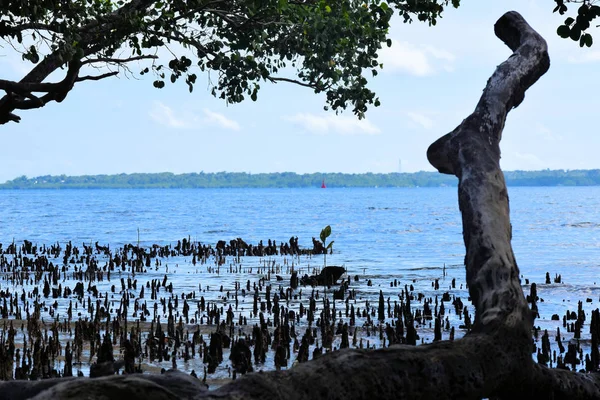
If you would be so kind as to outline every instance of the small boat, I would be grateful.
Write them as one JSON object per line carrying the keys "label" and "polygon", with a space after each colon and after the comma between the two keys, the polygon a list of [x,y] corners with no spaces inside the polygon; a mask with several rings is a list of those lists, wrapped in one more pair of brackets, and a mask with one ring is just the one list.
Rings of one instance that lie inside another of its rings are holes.
{"label": "small boat", "polygon": [[325,182],[323,178],[321,188],[324,188],[322,189],[326,188]]}

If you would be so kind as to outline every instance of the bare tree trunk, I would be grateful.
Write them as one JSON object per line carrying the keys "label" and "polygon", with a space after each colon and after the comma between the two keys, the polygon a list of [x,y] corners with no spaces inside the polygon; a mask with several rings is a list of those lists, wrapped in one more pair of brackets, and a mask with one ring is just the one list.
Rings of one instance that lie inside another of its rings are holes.
{"label": "bare tree trunk", "polygon": [[[374,351],[356,350],[336,351],[289,370],[250,374],[213,392],[196,390],[190,398],[207,399],[338,399],[351,400],[381,398],[409,399],[480,399],[485,397],[502,398],[555,399],[585,399],[600,398],[600,381],[596,374],[583,374],[551,369],[535,364],[531,358],[533,315],[528,306],[521,287],[518,268],[511,245],[511,230],[508,195],[503,174],[499,165],[501,136],[507,114],[523,100],[525,91],[549,69],[549,60],[546,43],[517,12],[508,12],[495,24],[495,32],[514,52],[492,75],[474,112],[453,131],[433,143],[428,151],[428,159],[440,172],[456,175],[459,179],[458,198],[463,221],[463,232],[466,251],[465,261],[468,287],[476,310],[474,329],[462,339],[452,342],[442,342],[416,347],[398,345]],[[70,380],[40,392],[38,399],[76,398],[84,387],[88,388],[87,398],[97,398],[123,384],[123,378],[110,377],[93,380]],[[146,378],[144,395],[137,396],[129,395],[129,399],[152,399],[152,384],[175,393],[185,379],[169,381]],[[179,391],[172,398],[190,395]],[[162,398],[171,398],[163,392],[155,391]],[[2,386],[1,394],[10,386]]]}

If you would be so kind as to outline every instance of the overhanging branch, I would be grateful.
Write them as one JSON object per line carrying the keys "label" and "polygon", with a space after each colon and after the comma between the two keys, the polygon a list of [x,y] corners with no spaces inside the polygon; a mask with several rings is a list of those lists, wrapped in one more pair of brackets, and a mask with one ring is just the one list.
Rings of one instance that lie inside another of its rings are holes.
{"label": "overhanging branch", "polygon": [[95,63],[105,63],[118,64],[122,64],[130,62],[135,61],[150,59],[156,59],[159,57],[155,55],[141,55],[143,56],[138,56],[126,58],[110,58],[106,57],[92,58],[87,59],[82,61],[82,65],[90,64]]}
{"label": "overhanging branch", "polygon": [[15,35],[21,32],[29,30],[44,30],[50,32],[58,33],[62,33],[57,27],[49,24],[45,24],[34,22],[29,23],[25,23],[20,25],[14,26],[0,25],[0,37]]}
{"label": "overhanging branch", "polygon": [[86,76],[78,77],[75,81],[75,82],[79,82],[87,80],[91,80],[95,81],[114,76],[118,74],[120,72],[116,71],[115,71],[103,74],[94,76]]}
{"label": "overhanging branch", "polygon": [[[74,60],[69,63],[69,70],[64,80],[57,84],[44,84],[43,81],[52,73],[65,64],[62,51],[58,50],[48,55],[31,70],[20,82],[11,84],[10,81],[4,81],[4,85],[9,89],[8,93],[0,99],[0,125],[21,119],[12,112],[18,109],[22,110],[42,107],[50,101],[62,102],[76,81],[81,64],[81,60]],[[81,27],[76,31],[80,36],[79,45],[84,51],[83,58],[96,53],[107,47],[111,43],[103,41],[104,37],[103,32],[108,32],[118,23],[127,20],[130,16],[152,5],[153,0],[132,0],[101,20],[97,20]],[[40,98],[33,99],[30,93],[36,91],[48,93]],[[126,30],[121,33],[123,38],[132,33]],[[74,65],[78,65],[76,73],[71,70]],[[31,85],[32,90],[28,91],[26,85]],[[59,85],[57,86],[34,86],[36,85]],[[14,96],[15,92],[20,96]]]}
{"label": "overhanging branch", "polygon": [[56,83],[40,83],[18,82],[6,80],[0,80],[0,90],[3,90],[7,92],[11,92],[22,95],[26,95],[32,92],[49,92],[56,89],[58,84]]}
{"label": "overhanging branch", "polygon": [[297,85],[314,89],[318,88],[318,86],[314,84],[308,83],[307,83],[294,79],[287,78],[283,77],[267,77],[268,80],[274,83],[281,82],[285,82],[292,83]]}

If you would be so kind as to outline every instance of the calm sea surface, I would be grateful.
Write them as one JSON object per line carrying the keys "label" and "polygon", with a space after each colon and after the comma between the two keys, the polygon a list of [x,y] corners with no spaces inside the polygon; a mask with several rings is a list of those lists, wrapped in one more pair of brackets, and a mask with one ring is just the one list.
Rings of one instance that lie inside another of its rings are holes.
{"label": "calm sea surface", "polygon": [[[99,241],[114,247],[129,243],[137,243],[138,235],[142,245],[173,243],[189,235],[193,240],[214,245],[217,240],[241,237],[249,243],[264,240],[288,241],[291,236],[298,236],[300,246],[311,247],[311,237],[317,237],[323,226],[331,225],[335,242],[332,262],[343,263],[350,268],[391,275],[462,263],[464,252],[461,223],[455,188],[329,189],[316,189],[76,190],[0,191],[0,242],[6,244],[27,239],[39,244],[72,241],[77,244]],[[519,265],[524,275],[535,280],[543,278],[546,272],[563,274],[570,283],[588,284],[599,275],[600,267],[600,187],[542,187],[530,188],[517,187],[509,189],[514,239],[513,244]]]}
{"label": "calm sea surface", "polygon": [[[352,276],[357,274],[373,281],[373,287],[359,284],[359,298],[375,300],[381,289],[389,296],[397,296],[399,288],[390,289],[390,281],[396,278],[402,283],[422,282],[423,290],[431,289],[431,281],[438,278],[447,289],[451,277],[464,284],[462,229],[456,188],[399,188],[333,189],[318,189],[57,190],[0,191],[0,241],[5,247],[14,240],[19,243],[26,239],[38,244],[64,243],[70,240],[76,245],[98,241],[102,245],[108,244],[113,248],[139,241],[142,246],[173,244],[185,237],[214,246],[218,240],[230,240],[241,236],[246,242],[255,244],[260,240],[288,241],[291,236],[298,236],[300,247],[312,247],[311,237],[317,237],[324,226],[331,225],[334,254],[326,259],[329,265],[344,265]],[[539,306],[541,318],[535,323],[548,330],[562,327],[562,316],[566,310],[576,310],[577,300],[590,298],[591,302],[584,302],[586,313],[598,307],[600,292],[600,187],[542,187],[530,188],[509,188],[513,232],[513,246],[523,277],[539,284],[538,292],[543,301]],[[170,277],[174,287],[184,291],[198,289],[198,279],[191,268],[184,274]],[[544,285],[546,271],[552,276],[562,273],[563,283]],[[218,283],[233,287],[235,282],[244,278],[219,276]],[[308,266],[323,265],[320,257],[301,261]],[[561,321],[550,321],[553,313],[561,315]],[[182,268],[191,260],[176,260]],[[166,271],[157,271],[156,278],[163,276]],[[448,276],[442,276],[445,264]],[[258,261],[242,261],[249,265]]]}

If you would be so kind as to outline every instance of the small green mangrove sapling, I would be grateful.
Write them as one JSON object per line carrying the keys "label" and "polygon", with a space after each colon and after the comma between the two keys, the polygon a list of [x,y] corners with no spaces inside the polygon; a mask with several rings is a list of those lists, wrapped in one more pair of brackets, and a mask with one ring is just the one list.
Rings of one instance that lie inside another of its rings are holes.
{"label": "small green mangrove sapling", "polygon": [[326,243],[327,239],[331,234],[331,229],[330,225],[328,225],[324,228],[323,228],[320,234],[320,239],[325,249],[324,254],[324,268],[326,268],[326,258],[327,254],[332,248],[334,241],[329,242],[329,244]]}

